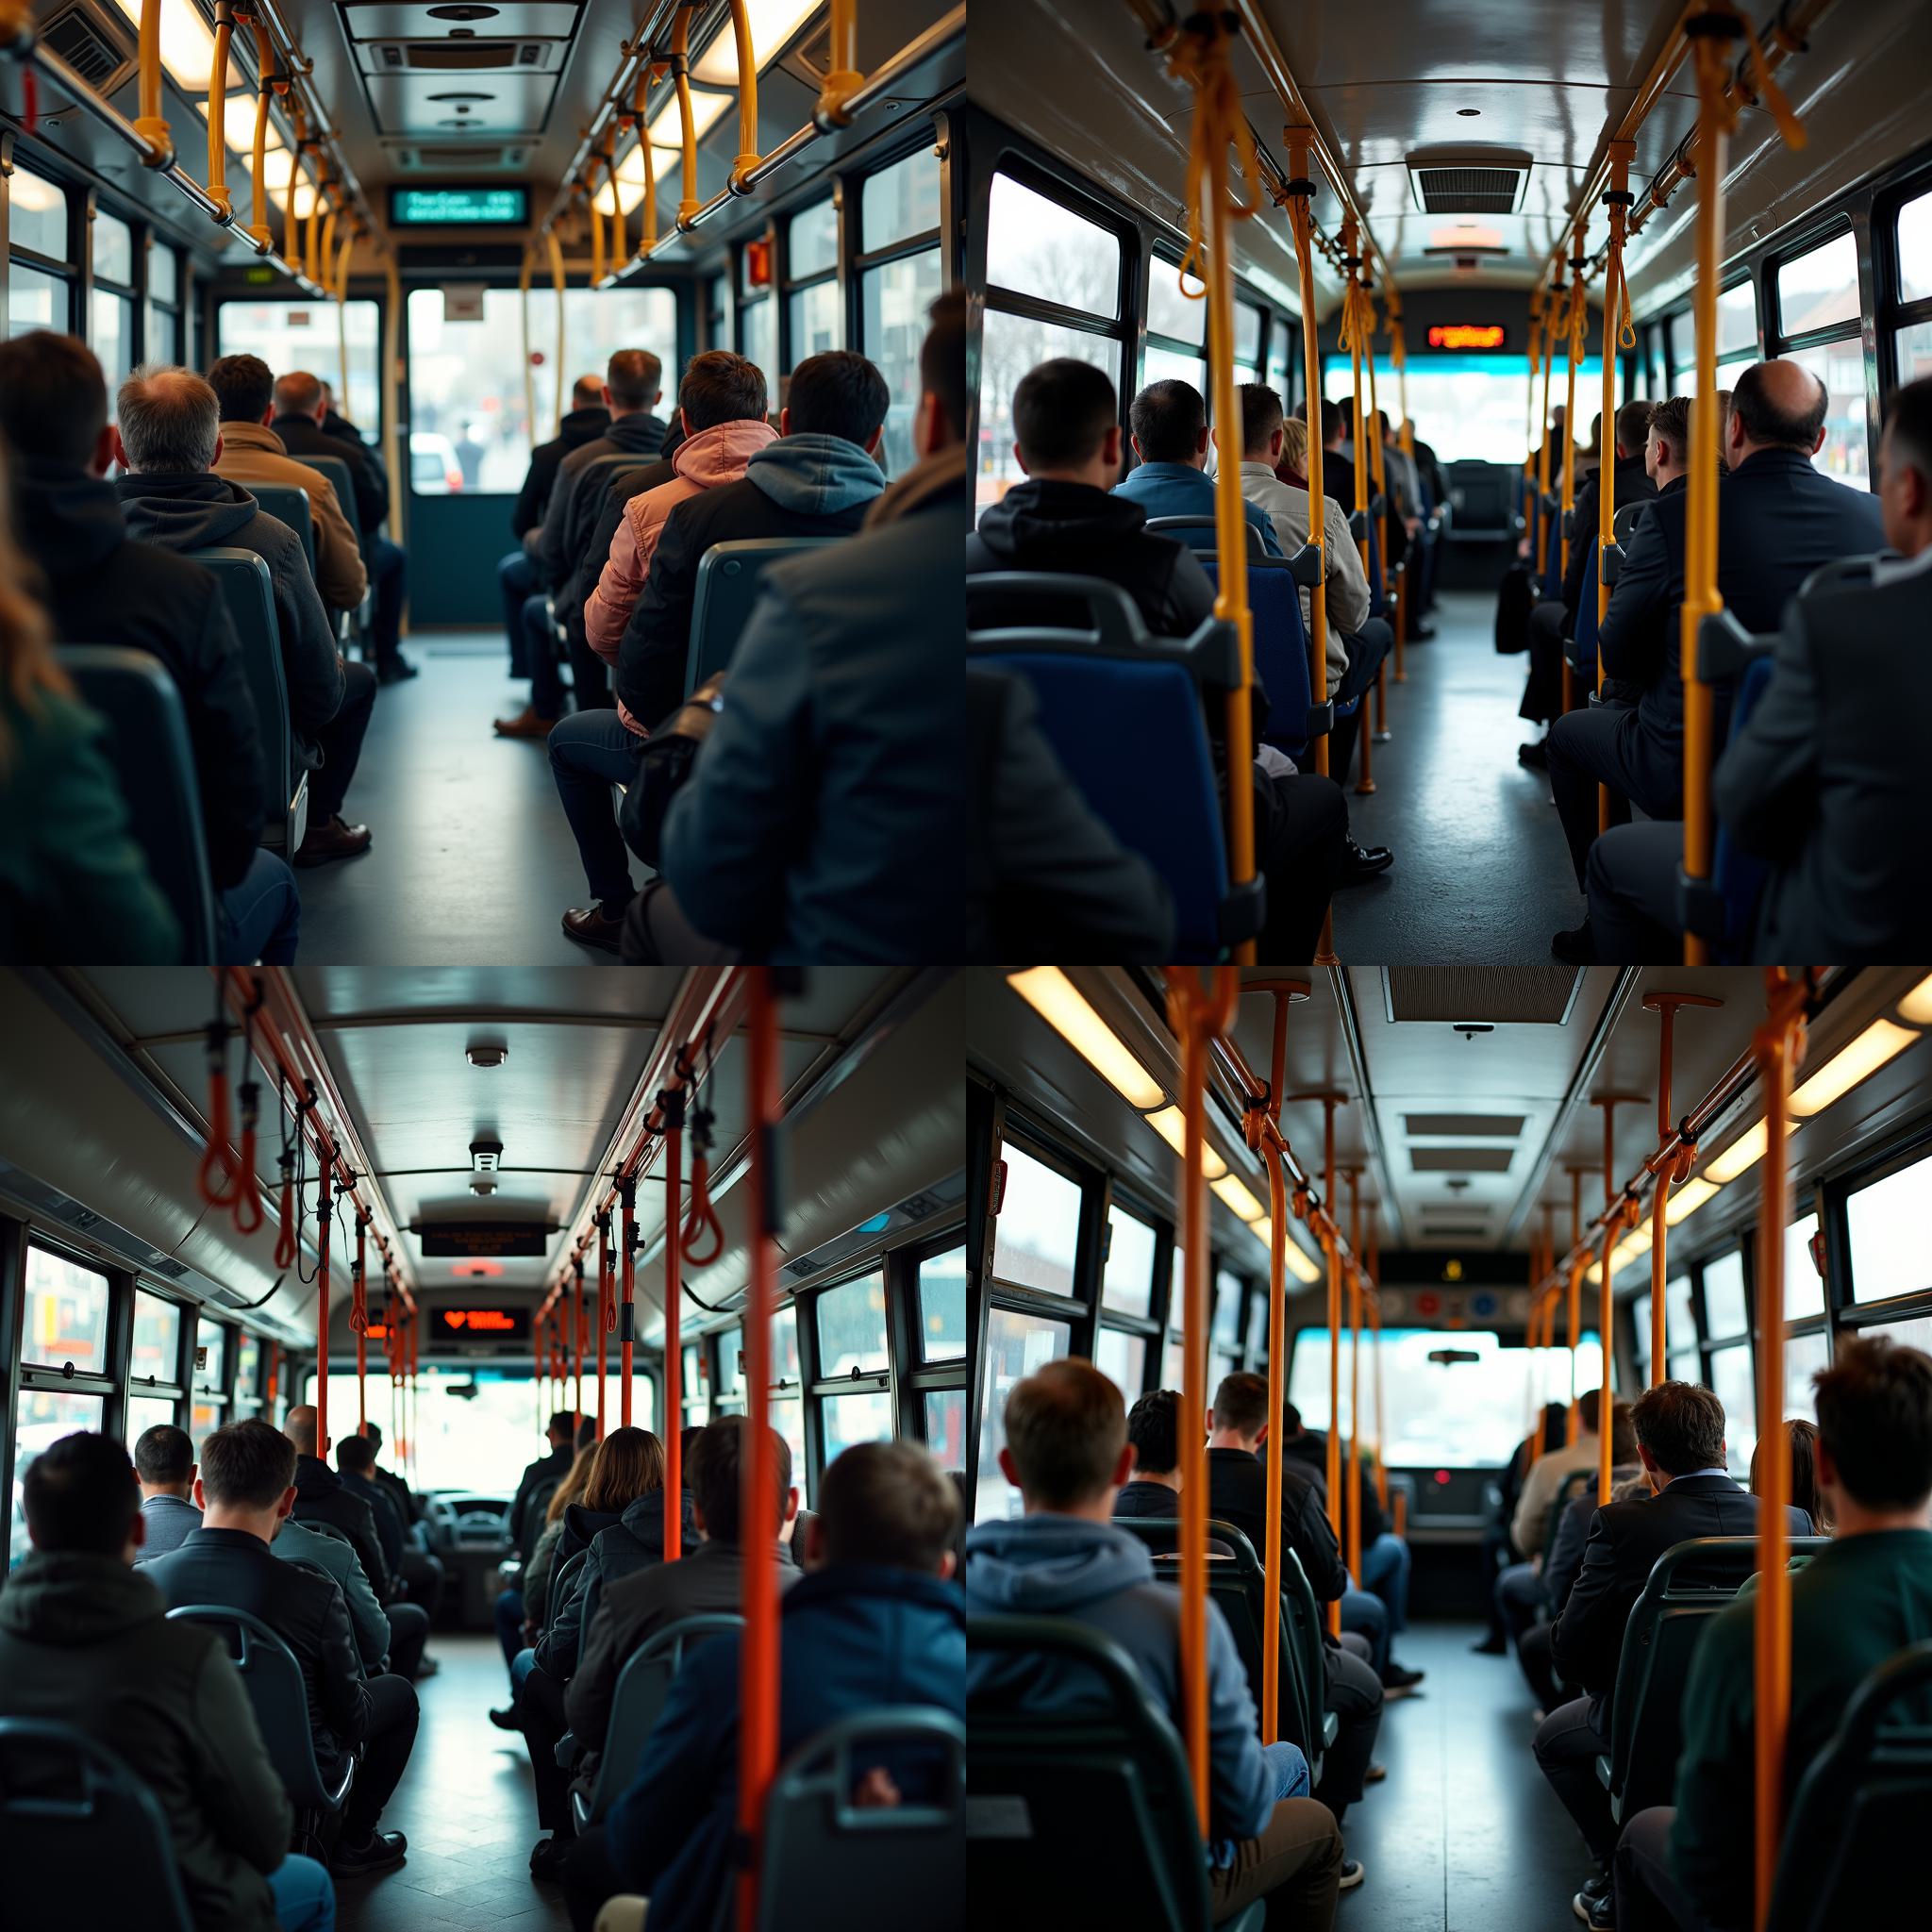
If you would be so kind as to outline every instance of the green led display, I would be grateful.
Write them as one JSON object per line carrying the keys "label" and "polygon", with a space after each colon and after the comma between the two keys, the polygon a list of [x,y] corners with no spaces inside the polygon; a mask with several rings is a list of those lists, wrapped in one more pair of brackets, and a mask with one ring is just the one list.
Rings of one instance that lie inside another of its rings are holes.
{"label": "green led display", "polygon": [[393,187],[391,192],[391,223],[395,226],[440,225],[505,225],[525,224],[528,218],[528,192],[525,186],[508,187],[457,187],[436,188]]}

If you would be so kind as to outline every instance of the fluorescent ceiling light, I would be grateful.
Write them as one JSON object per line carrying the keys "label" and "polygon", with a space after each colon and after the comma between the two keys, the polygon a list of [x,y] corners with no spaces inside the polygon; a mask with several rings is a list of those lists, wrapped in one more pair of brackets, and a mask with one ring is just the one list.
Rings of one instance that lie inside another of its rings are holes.
{"label": "fluorescent ceiling light", "polygon": [[1728,1184],[1762,1158],[1766,1150],[1766,1125],[1761,1120],[1748,1130],[1710,1163],[1706,1172],[1707,1178],[1721,1185]]}
{"label": "fluorescent ceiling light", "polygon": [[1267,1216],[1260,1203],[1239,1177],[1230,1174],[1213,1183],[1213,1192],[1243,1221],[1252,1224],[1265,1221]]}
{"label": "fluorescent ceiling light", "polygon": [[[1322,1269],[1309,1257],[1292,1238],[1284,1241],[1285,1270],[1304,1284],[1312,1284],[1321,1278]],[[1272,1252],[1272,1220],[1265,1216],[1250,1224],[1250,1228],[1266,1251]]]}
{"label": "fluorescent ceiling light", "polygon": [[1008,984],[1137,1110],[1158,1108],[1166,1098],[1164,1091],[1058,967],[1041,966],[1011,974]]}
{"label": "fluorescent ceiling light", "polygon": [[1666,1206],[1665,1216],[1667,1224],[1674,1226],[1709,1200],[1719,1191],[1716,1183],[1703,1175],[1689,1179],[1673,1192]]}
{"label": "fluorescent ceiling light", "polygon": [[[676,99],[674,92],[648,124],[648,134],[653,146],[681,158],[682,142],[682,121]],[[733,96],[693,89],[691,101],[694,137],[700,142],[730,104]],[[628,165],[634,166],[638,182],[641,184],[641,159],[634,155]],[[623,178],[625,164],[620,164],[619,175]]]}
{"label": "fluorescent ceiling light", "polygon": [[[225,137],[231,150],[245,159],[252,157],[257,96],[250,91],[228,95],[224,126]],[[283,143],[272,117],[266,130],[265,151],[270,154],[283,150]],[[205,121],[211,117],[211,98],[195,101],[195,108]]]}
{"label": "fluorescent ceiling light", "polygon": [[[747,11],[753,50],[760,71],[769,65],[775,53],[789,43],[797,28],[819,8],[822,0],[748,0]],[[721,86],[735,87],[739,79],[736,39],[728,18],[691,69],[696,79]]]}
{"label": "fluorescent ceiling light", "polygon": [[[1178,1106],[1170,1105],[1159,1111],[1147,1116],[1147,1122],[1176,1153],[1184,1157],[1184,1117]],[[1227,1173],[1226,1164],[1204,1137],[1203,1145],[1204,1172],[1210,1182],[1219,1179]]]}
{"label": "fluorescent ceiling light", "polygon": [[1880,1017],[1811,1076],[1790,1095],[1790,1112],[1800,1117],[1808,1117],[1824,1110],[1920,1038],[1917,1033]]}
{"label": "fluorescent ceiling light", "polygon": [[[214,58],[213,35],[190,0],[161,0],[159,25],[161,63],[179,87],[189,92],[204,92],[211,86]],[[142,8],[141,0],[117,0],[121,10],[132,25],[138,41]]]}
{"label": "fluorescent ceiling light", "polygon": [[1932,1024],[1932,974],[1924,979],[1900,1002],[1898,1009],[1903,1018],[1922,1024]]}

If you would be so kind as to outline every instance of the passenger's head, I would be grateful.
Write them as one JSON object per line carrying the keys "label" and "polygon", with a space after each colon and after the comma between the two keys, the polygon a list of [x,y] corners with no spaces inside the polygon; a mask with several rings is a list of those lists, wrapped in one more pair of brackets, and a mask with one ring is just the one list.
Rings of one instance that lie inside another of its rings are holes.
{"label": "passenger's head", "polygon": [[1550,440],[1559,444],[1563,438],[1566,423],[1566,406],[1558,402],[1552,408],[1550,414]]}
{"label": "passenger's head", "polygon": [[1626,401],[1615,414],[1616,455],[1621,458],[1628,459],[1638,458],[1643,454],[1653,405],[1643,400]]}
{"label": "passenger's head", "polygon": [[555,1449],[565,1449],[571,1447],[577,1429],[578,1418],[575,1411],[558,1411],[552,1414],[546,1428],[546,1437]]}
{"label": "passenger's head", "polygon": [[608,361],[603,387],[603,398],[613,419],[652,409],[661,394],[662,363],[658,356],[646,350],[626,349],[614,352]]}
{"label": "passenger's head", "polygon": [[319,1413],[311,1405],[296,1405],[288,1410],[285,1418],[283,1431],[298,1456],[319,1457]]}
{"label": "passenger's head", "polygon": [[1932,377],[1925,377],[1901,388],[1891,399],[1881,445],[1878,489],[1888,544],[1907,556],[1917,556],[1932,543]]}
{"label": "passenger's head", "polygon": [[325,379],[320,379],[322,409],[325,416],[334,411],[336,399],[332,385]]}
{"label": "passenger's head", "polygon": [[313,373],[298,370],[284,373],[274,384],[273,398],[275,417],[302,418],[319,423],[325,412],[325,387]]}
{"label": "passenger's head", "polygon": [[1267,1379],[1256,1374],[1239,1371],[1223,1378],[1214,1394],[1210,1419],[1212,1437],[1228,1439],[1228,1444],[1253,1448],[1266,1434],[1270,1413]]}
{"label": "passenger's head", "polygon": [[621,1427],[608,1433],[597,1447],[582,1499],[585,1508],[597,1512],[620,1512],[643,1493],[663,1489],[665,1465],[662,1444],[653,1432],[636,1427]]}
{"label": "passenger's head", "polygon": [[1138,458],[1144,462],[1173,462],[1204,469],[1208,451],[1208,425],[1205,401],[1200,391],[1183,380],[1169,378],[1151,383],[1133,399],[1129,418],[1133,446]]}
{"label": "passenger's head", "polygon": [[1601,436],[1603,418],[1600,410],[1592,418],[1588,447],[1592,452],[1601,450]]}
{"label": "passenger's head", "polygon": [[595,408],[603,406],[604,380],[599,375],[592,374],[578,376],[573,385],[572,397],[572,410]]}
{"label": "passenger's head", "polygon": [[691,1487],[692,1461],[697,1442],[704,1433],[706,1425],[691,1424],[684,1427],[680,1433],[680,1464],[682,1486],[687,1489]]}
{"label": "passenger's head", "polygon": [[575,1450],[579,1451],[593,1448],[600,1439],[598,1424],[593,1417],[586,1416],[578,1421],[574,1441]]}
{"label": "passenger's head", "polygon": [[1007,1444],[998,1452],[1001,1470],[1021,1491],[1025,1509],[1108,1517],[1114,1493],[1128,1480],[1132,1464],[1123,1399],[1117,1387],[1090,1362],[1076,1358],[1052,1360],[1013,1386],[1003,1412]]}
{"label": "passenger's head", "polygon": [[1304,1433],[1305,1426],[1301,1413],[1297,1406],[1291,1402],[1285,1402],[1283,1406],[1282,1418],[1284,1439],[1292,1440]]}
{"label": "passenger's head", "polygon": [[217,398],[220,421],[260,425],[271,421],[274,414],[274,375],[266,362],[254,355],[239,354],[220,358],[208,368],[207,380]]}
{"label": "passenger's head", "polygon": [[1720,471],[1727,473],[1730,467],[1728,456],[1729,424],[1730,408],[1733,391],[1727,389],[1720,389],[1715,391],[1717,436]]}
{"label": "passenger's head", "polygon": [[1550,1402],[1545,1405],[1542,1421],[1542,1448],[1545,1453],[1562,1446],[1567,1432],[1567,1409],[1561,1402]]}
{"label": "passenger's head", "polygon": [[204,474],[213,468],[222,449],[220,403],[212,387],[197,374],[178,367],[145,367],[136,370],[119,390],[115,433],[116,458],[125,470],[137,474],[161,475]]}
{"label": "passenger's head", "polygon": [[197,1466],[192,1440],[186,1432],[172,1424],[157,1424],[144,1430],[135,1443],[133,1460],[143,1496],[171,1495],[187,1499]]}
{"label": "passenger's head", "polygon": [[964,442],[967,408],[965,369],[965,299],[963,290],[957,287],[942,292],[928,308],[929,327],[921,346],[919,361],[921,394],[914,414],[912,441],[916,455],[924,458]]}
{"label": "passenger's head", "polygon": [[[734,1545],[741,1541],[742,1461],[749,1441],[747,1417],[731,1415],[719,1418],[698,1431],[691,1453],[688,1484],[698,1526],[707,1540]],[[778,1536],[796,1514],[799,1497],[792,1481],[792,1460],[789,1445],[777,1430],[768,1428],[773,1476],[769,1522],[758,1528],[761,1535]]]}
{"label": "passenger's head", "polygon": [[891,398],[887,384],[878,368],[864,356],[849,351],[828,351],[808,358],[793,370],[778,425],[781,436],[812,434],[835,436],[872,453],[878,447]]}
{"label": "passenger's head", "polygon": [[1376,413],[1378,420],[1381,439],[1385,444],[1391,443],[1394,440],[1387,411],[1377,409]]}
{"label": "passenger's head", "polygon": [[42,1553],[101,1556],[131,1562],[144,1537],[140,1491],[126,1451],[119,1441],[99,1433],[76,1433],[62,1438],[27,1462],[22,1482],[22,1505],[33,1548]]}
{"label": "passenger's head", "polygon": [[[1809,1514],[1819,1533],[1828,1533],[1830,1521],[1828,1507],[1819,1489],[1816,1452],[1819,1432],[1815,1424],[1802,1418],[1785,1421],[1780,1434],[1790,1456],[1790,1489],[1787,1501]],[[1750,1464],[1749,1488],[1754,1494],[1763,1495],[1768,1469],[1767,1443],[1761,1439],[1754,1447]]]}
{"label": "passenger's head", "polygon": [[809,1532],[806,1561],[808,1568],[870,1564],[948,1578],[955,1568],[954,1540],[959,1514],[958,1491],[930,1455],[913,1444],[894,1441],[858,1443],[843,1451],[828,1465],[819,1485],[818,1510]]}
{"label": "passenger's head", "polygon": [[106,474],[115,456],[112,432],[108,425],[107,390],[100,363],[77,339],[46,331],[34,331],[0,344],[0,433],[15,457],[86,470],[98,476]]}
{"label": "passenger's head", "polygon": [[1819,1438],[1817,1447],[1818,1482],[1840,1533],[1853,1532],[1864,1517],[1924,1519],[1932,1497],[1932,1357],[1878,1337],[1840,1344],[1832,1364],[1814,1377]]}
{"label": "passenger's head", "polygon": [[370,1445],[372,1457],[372,1461],[380,1455],[384,1440],[383,1434],[378,1424],[372,1421],[363,1425],[363,1436]]}
{"label": "passenger's head", "polygon": [[1676,396],[1651,405],[1644,451],[1646,473],[1659,490],[1687,473],[1691,405],[1690,397]]}
{"label": "passenger's head", "polygon": [[375,1467],[375,1447],[366,1437],[350,1433],[339,1441],[334,1447],[338,1471],[367,1478]]}
{"label": "passenger's head", "polygon": [[1260,383],[1241,384],[1239,391],[1241,425],[1241,459],[1274,464],[1281,457],[1284,424],[1283,407],[1279,395],[1271,387]]}
{"label": "passenger's head", "polygon": [[1339,405],[1325,397],[1321,399],[1319,407],[1322,440],[1324,449],[1338,449],[1344,438],[1344,425],[1342,412]]}
{"label": "passenger's head", "polygon": [[1602,1391],[1600,1388],[1591,1390],[1579,1396],[1577,1404],[1583,1432],[1594,1434],[1600,1433],[1600,1410]]}
{"label": "passenger's head", "polygon": [[1121,433],[1115,387],[1103,371],[1076,358],[1059,358],[1040,364],[1020,379],[1011,405],[1016,461],[1028,476],[1038,479],[1074,482],[1108,490],[1118,479],[1121,466]]}
{"label": "passenger's head", "polygon": [[1659,1490],[1675,1477],[1725,1466],[1725,1417],[1723,1404],[1710,1390],[1685,1381],[1668,1380],[1648,1389],[1633,1407],[1633,1417],[1639,1458],[1654,1487]]}
{"label": "passenger's head", "polygon": [[766,419],[768,404],[765,378],[758,365],[731,352],[720,350],[700,353],[687,366],[677,399],[686,436],[692,436],[723,424],[743,420],[761,422]]}
{"label": "passenger's head", "polygon": [[1305,477],[1307,473],[1307,453],[1308,447],[1307,425],[1298,418],[1285,418],[1282,425],[1282,442],[1276,468],[1286,469],[1295,475]]}
{"label": "passenger's head", "polygon": [[1740,375],[1729,397],[1727,417],[1723,420],[1723,445],[1726,467],[1734,472],[1760,449],[1792,450],[1809,458],[1823,445],[1828,395],[1823,381],[1796,362],[1788,358],[1754,364]]}
{"label": "passenger's head", "polygon": [[204,1527],[242,1529],[271,1541],[280,1520],[289,1514],[295,1499],[296,1448],[290,1439],[262,1420],[251,1418],[211,1431],[201,1444],[200,1472],[194,1483],[193,1501],[204,1510]]}
{"label": "passenger's head", "polygon": [[545,1523],[557,1523],[570,1505],[581,1502],[595,1464],[595,1447],[594,1443],[578,1448],[571,1467],[553,1491],[545,1510]]}
{"label": "passenger's head", "polygon": [[1622,1402],[1615,1402],[1612,1408],[1611,1457],[1613,1467],[1625,1467],[1638,1461],[1631,1405]]}
{"label": "passenger's head", "polygon": [[1143,1394],[1134,1403],[1127,1415],[1127,1438],[1134,1450],[1133,1474],[1137,1478],[1160,1481],[1177,1490],[1180,1486],[1178,1421],[1180,1397],[1177,1391],[1162,1390]]}

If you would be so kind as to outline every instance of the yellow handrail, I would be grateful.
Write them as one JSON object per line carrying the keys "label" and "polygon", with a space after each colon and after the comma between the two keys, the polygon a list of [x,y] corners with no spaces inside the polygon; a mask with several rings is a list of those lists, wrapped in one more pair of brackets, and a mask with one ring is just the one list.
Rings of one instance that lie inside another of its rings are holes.
{"label": "yellow handrail", "polygon": [[273,237],[268,223],[268,208],[264,177],[271,93],[275,91],[273,53],[268,36],[258,15],[253,20],[258,80],[258,89],[253,142],[252,221],[248,231],[258,252],[266,253],[273,247]]}
{"label": "yellow handrail", "polygon": [[[1360,1334],[1362,1316],[1362,1291],[1359,1266],[1353,1260],[1349,1271],[1350,1374],[1350,1410],[1346,1474],[1347,1547],[1346,1557],[1350,1577],[1358,1581],[1361,1572],[1361,1491],[1359,1463],[1360,1411],[1359,1402]],[[1360,1256],[1358,1171],[1352,1168],[1347,1173],[1350,1202],[1350,1241],[1356,1256]]]}
{"label": "yellow handrail", "polygon": [[[381,346],[382,436],[385,468],[391,478],[400,475],[400,439],[399,435],[401,356],[395,337],[391,335]],[[392,246],[384,250],[383,264],[387,308],[391,328],[404,313],[398,256]],[[391,540],[401,543],[405,535],[402,525],[405,491],[392,489],[386,528]]]}
{"label": "yellow handrail", "polygon": [[642,175],[641,214],[641,232],[637,255],[641,260],[657,246],[658,240],[655,158],[646,114],[649,89],[654,79],[661,76],[662,65],[646,62],[641,67],[637,82],[633,111],[637,130]]}
{"label": "yellow handrail", "polygon": [[218,0],[208,119],[208,195],[220,207],[224,220],[232,214],[232,200],[226,182],[225,107],[233,27],[232,0]]}
{"label": "yellow handrail", "polygon": [[[1329,1347],[1328,1422],[1324,1463],[1328,1524],[1340,1545],[1341,1482],[1340,1400],[1340,1332],[1341,1314],[1341,1261],[1339,1226],[1334,1222],[1332,1205],[1336,1195],[1335,1109],[1342,1096],[1333,1093],[1322,1094],[1324,1115],[1324,1212],[1320,1228],[1326,1263],[1326,1323]],[[1327,1604],[1329,1634],[1340,1636],[1340,1596]]]}
{"label": "yellow handrail", "polygon": [[695,192],[697,171],[696,137],[689,72],[689,36],[692,4],[680,5],[675,17],[671,66],[681,124],[682,156],[679,203],[676,219],[680,227],[695,216],[702,203]]}
{"label": "yellow handrail", "polygon": [[546,232],[557,307],[557,342],[555,376],[555,418],[560,425],[564,412],[566,337],[565,267],[560,244],[554,228]]}
{"label": "yellow handrail", "polygon": [[[1542,360],[1544,292],[1541,283],[1532,291],[1527,349],[1528,395],[1526,401],[1527,428],[1524,475],[1525,484],[1535,485],[1538,437],[1537,417],[1537,381]],[[1541,498],[1534,491],[1527,522],[1532,575],[1541,569]]]}
{"label": "yellow handrail", "polygon": [[1379,1236],[1374,1218],[1375,1207],[1372,1202],[1369,1239],[1369,1269],[1371,1281],[1378,1285],[1369,1303],[1372,1333],[1373,1392],[1374,1407],[1375,1476],[1379,1504],[1386,1512],[1388,1506],[1388,1459],[1385,1448],[1385,1417],[1383,1395],[1381,1321],[1379,1304]]}
{"label": "yellow handrail", "polygon": [[1559,582],[1567,576],[1571,543],[1569,522],[1574,508],[1575,440],[1575,374],[1587,352],[1588,308],[1583,268],[1577,264],[1583,254],[1583,226],[1578,224],[1570,293],[1563,465],[1561,495],[1562,522],[1559,525]]}
{"label": "yellow handrail", "polygon": [[[1324,453],[1321,422],[1321,367],[1312,265],[1310,196],[1316,186],[1309,173],[1313,128],[1291,125],[1283,130],[1292,170],[1284,196],[1297,259],[1304,353],[1310,533],[1309,541],[1320,555],[1322,565],[1309,591],[1310,621],[1308,643],[1310,692],[1326,696],[1326,615]],[[1328,774],[1328,740],[1325,734],[1313,740],[1315,773]]]}
{"label": "yellow handrail", "polygon": [[532,250],[526,245],[524,252],[519,279],[519,308],[523,353],[523,377],[527,438],[532,447],[538,442],[534,368],[531,359],[529,300],[533,276],[534,258]]}
{"label": "yellow handrail", "polygon": [[344,236],[336,263],[333,291],[337,313],[340,394],[344,412],[351,407],[346,323],[346,293],[350,262],[357,236],[351,228]]}
{"label": "yellow handrail", "polygon": [[840,126],[849,125],[851,117],[845,102],[862,86],[864,77],[857,63],[857,0],[830,0],[828,52],[828,69],[824,77],[814,117],[822,125]]}
{"label": "yellow handrail", "polygon": [[163,170],[173,165],[175,158],[171,128],[164,110],[160,37],[161,0],[142,0],[138,37],[139,90],[139,113],[133,125],[137,132],[152,145],[153,157],[142,156],[149,166]]}
{"label": "yellow handrail", "polygon": [[594,152],[587,163],[581,181],[586,196],[591,251],[591,284],[592,289],[603,279],[606,252],[603,211],[596,199],[596,158]]}
{"label": "yellow handrail", "polygon": [[731,0],[731,19],[739,77],[738,106],[739,147],[729,179],[734,190],[744,191],[746,175],[758,163],[758,69],[746,0]]}
{"label": "yellow handrail", "polygon": [[295,190],[303,172],[302,154],[306,142],[306,119],[299,101],[291,102],[291,167],[285,192],[282,256],[292,267],[299,263],[298,231],[295,211]]}
{"label": "yellow handrail", "polygon": [[1351,354],[1352,390],[1349,406],[1350,431],[1355,446],[1353,511],[1364,520],[1357,541],[1365,579],[1370,569],[1368,513],[1370,502],[1371,475],[1361,417],[1362,350],[1365,338],[1374,329],[1374,308],[1358,278],[1357,230],[1352,216],[1343,222],[1342,242],[1347,277],[1339,326],[1338,346]]}

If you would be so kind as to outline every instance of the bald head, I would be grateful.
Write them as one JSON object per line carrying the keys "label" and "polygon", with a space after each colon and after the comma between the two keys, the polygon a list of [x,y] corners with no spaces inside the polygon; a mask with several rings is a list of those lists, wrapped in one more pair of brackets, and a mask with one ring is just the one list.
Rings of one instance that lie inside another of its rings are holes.
{"label": "bald head", "polygon": [[1723,426],[1727,466],[1732,470],[1762,449],[1794,450],[1809,458],[1822,446],[1828,394],[1821,379],[1791,359],[1781,359],[1753,365],[1740,374],[1730,395],[1728,416]]}
{"label": "bald head", "polygon": [[325,385],[311,372],[292,371],[280,375],[274,386],[274,403],[276,415],[305,417],[319,421],[324,412]]}
{"label": "bald head", "polygon": [[178,367],[142,366],[122,385],[117,397],[117,458],[128,471],[140,474],[202,474],[212,468],[220,448],[220,405],[212,387],[197,374]]}
{"label": "bald head", "polygon": [[289,1409],[284,1423],[283,1433],[293,1445],[298,1455],[312,1457],[318,1455],[318,1412],[313,1406],[300,1405]]}

